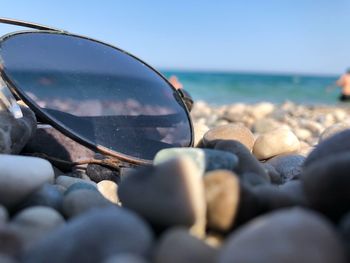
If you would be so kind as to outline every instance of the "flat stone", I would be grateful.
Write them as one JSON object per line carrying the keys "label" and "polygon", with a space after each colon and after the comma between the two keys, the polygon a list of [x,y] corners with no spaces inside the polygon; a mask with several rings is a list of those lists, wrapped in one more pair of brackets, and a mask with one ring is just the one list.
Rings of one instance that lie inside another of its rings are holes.
{"label": "flat stone", "polygon": [[24,209],[14,216],[10,224],[10,228],[14,230],[20,238],[25,248],[28,248],[40,240],[46,237],[46,235],[57,228],[65,223],[65,221],[61,214],[60,214],[55,210],[51,208],[42,206],[37,206]]}
{"label": "flat stone", "polygon": [[217,140],[236,140],[240,142],[250,150],[252,150],[252,148],[254,144],[255,139],[253,133],[246,127],[242,125],[238,124],[227,124],[229,125],[219,126],[211,129],[205,134],[203,138],[203,142],[204,146],[208,146],[212,145],[213,142]]}
{"label": "flat stone", "polygon": [[342,122],[344,123],[337,123],[331,126],[326,128],[321,134],[319,138],[319,143],[333,136],[338,133],[339,133],[348,129],[350,129],[350,124],[346,122]]}
{"label": "flat stone", "polygon": [[[56,129],[50,126],[44,125],[46,126],[39,126],[34,136],[26,145],[23,152],[28,153],[42,153],[48,156],[67,161],[76,161],[84,159],[89,159],[94,157],[95,152],[84,146],[76,142],[63,134]],[[63,171],[69,171],[73,168],[58,162],[53,162],[54,165]]]}
{"label": "flat stone", "polygon": [[260,162],[256,159],[244,145],[237,141],[229,141],[224,140],[220,141],[217,141],[217,142],[214,147],[216,149],[230,152],[234,154],[238,157],[238,166],[233,170],[239,175],[240,175],[246,172],[252,172],[267,178],[267,180],[269,180],[266,172],[264,168]]}
{"label": "flat stone", "polygon": [[224,245],[218,262],[223,263],[227,263],[231,262],[240,263],[246,262],[253,263],[308,263],[312,262],[325,263],[345,263],[344,251],[336,233],[331,225],[324,219],[317,214],[308,210],[297,208],[291,209],[284,209],[256,218],[241,228],[231,234]]}
{"label": "flat stone", "polygon": [[350,130],[345,130],[330,137],[319,143],[315,149],[308,155],[305,161],[303,166],[306,167],[312,163],[321,160],[325,158],[328,158],[333,155],[339,153],[348,152],[350,148]]}
{"label": "flat stone", "polygon": [[189,234],[187,230],[183,228],[174,228],[167,231],[163,234],[158,242],[157,246],[155,250],[154,261],[156,263],[165,263],[163,262],[172,263],[191,263],[195,262],[208,263],[212,263],[216,262],[217,253],[217,249],[210,246],[201,240]]}
{"label": "flat stone", "polygon": [[132,174],[128,175],[121,183],[118,190],[119,197],[123,206],[133,210],[153,224],[158,227],[166,228],[179,225],[190,227],[192,226],[193,231],[198,235],[204,235],[205,220],[206,210],[204,194],[204,189],[200,171],[193,161],[188,157],[184,156],[163,162],[158,165],[137,170]]}
{"label": "flat stone", "polygon": [[192,159],[202,174],[205,172],[214,170],[221,169],[233,170],[238,164],[238,160],[237,156],[229,152],[217,150],[208,149],[190,148],[172,148],[164,149],[158,152],[155,157],[153,163],[156,165],[163,162],[177,157],[186,156]]}
{"label": "flat stone", "polygon": [[268,160],[267,163],[272,165],[282,177],[284,181],[288,181],[294,179],[298,179],[300,176],[302,168],[303,162],[305,161],[305,157],[301,155],[297,154],[286,154],[282,155],[276,156]]}
{"label": "flat stone", "polygon": [[6,110],[0,109],[0,153],[10,154],[18,154],[23,148],[35,133],[36,129],[36,120],[35,115],[29,108],[24,106],[20,106],[24,117],[17,119],[13,117],[11,113]]}
{"label": "flat stone", "polygon": [[118,189],[118,185],[114,182],[112,181],[104,180],[100,182],[97,185],[99,192],[108,200],[113,203],[118,204],[119,202],[119,198],[117,193]]}
{"label": "flat stone", "polygon": [[63,212],[66,217],[70,218],[78,216],[86,212],[95,208],[112,206],[113,204],[103,197],[99,192],[95,190],[83,189],[77,189],[79,190],[72,191],[65,195],[63,201]]}
{"label": "flat stone", "polygon": [[306,197],[312,208],[317,210],[323,213],[333,220],[338,221],[346,212],[350,210],[350,197],[349,193],[350,183],[349,169],[350,157],[350,152],[343,152],[340,153],[329,155],[328,158],[323,158],[308,165],[303,171],[301,178]]}
{"label": "flat stone", "polygon": [[300,144],[298,139],[291,130],[284,128],[279,128],[267,133],[260,135],[256,140],[254,144],[253,150],[253,154],[255,155],[257,159],[261,160],[268,159],[275,156],[280,154],[297,152],[300,148]]}
{"label": "flat stone", "polygon": [[26,199],[21,205],[20,208],[23,209],[28,207],[37,206],[43,206],[50,207],[58,211],[61,211],[62,207],[63,199],[63,195],[62,190],[61,190],[55,185],[50,184],[46,183],[41,188],[34,192],[29,196]]}
{"label": "flat stone", "polygon": [[101,262],[116,254],[125,253],[143,257],[148,255],[153,244],[153,235],[148,225],[139,217],[135,214],[125,209],[114,207],[104,208],[95,209],[87,213],[83,216],[70,220],[66,225],[48,234],[46,238],[42,240],[24,254],[22,258],[22,262],[31,263],[46,263],[49,257],[51,263],[72,262]]}
{"label": "flat stone", "polygon": [[0,155],[0,203],[8,208],[16,206],[22,202],[31,194],[37,190],[46,183],[53,181],[54,173],[51,164],[47,161],[43,159],[32,157],[16,156],[3,154],[5,155]]}

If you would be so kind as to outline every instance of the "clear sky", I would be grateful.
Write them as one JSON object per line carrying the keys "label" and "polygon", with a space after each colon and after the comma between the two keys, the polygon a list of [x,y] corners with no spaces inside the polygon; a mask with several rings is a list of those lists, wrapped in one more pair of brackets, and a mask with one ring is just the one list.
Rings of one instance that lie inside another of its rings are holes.
{"label": "clear sky", "polygon": [[[158,69],[222,70],[227,71],[282,72],[325,74],[341,74],[350,64],[350,0],[219,0],[215,1],[197,0],[179,0],[175,1],[149,0],[102,0],[98,1],[88,0],[69,0],[49,1],[39,0],[0,0],[0,16],[21,19],[49,25],[102,40],[117,46],[136,55]],[[15,29],[8,26],[0,25],[0,34]]]}

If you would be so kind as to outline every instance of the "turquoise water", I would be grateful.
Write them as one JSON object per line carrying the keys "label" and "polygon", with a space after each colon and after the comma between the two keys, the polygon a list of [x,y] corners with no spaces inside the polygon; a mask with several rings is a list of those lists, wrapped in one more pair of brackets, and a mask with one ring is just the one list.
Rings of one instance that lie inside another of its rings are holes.
{"label": "turquoise water", "polygon": [[253,103],[264,101],[276,103],[281,103],[287,100],[298,103],[315,105],[320,104],[337,104],[340,90],[336,87],[327,92],[327,88],[335,83],[337,76],[330,77],[328,76],[284,75],[262,74],[238,73],[199,72],[171,71],[164,71],[162,72],[167,78],[172,75],[176,75],[185,88],[191,93],[195,100],[204,100],[213,105],[220,105],[238,102]]}

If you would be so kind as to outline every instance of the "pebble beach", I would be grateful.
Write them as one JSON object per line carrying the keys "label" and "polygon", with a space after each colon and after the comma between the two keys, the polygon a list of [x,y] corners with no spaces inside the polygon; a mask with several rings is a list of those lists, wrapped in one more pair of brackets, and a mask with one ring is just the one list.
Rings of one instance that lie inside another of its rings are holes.
{"label": "pebble beach", "polygon": [[4,109],[0,113],[0,262],[92,262],[115,263],[191,263],[195,262],[212,263],[246,262],[255,263],[311,263],[344,263],[350,261],[350,107],[346,105],[305,105],[288,102],[277,104],[262,102],[253,104],[241,103],[213,107],[204,101],[197,101],[191,113],[195,139],[193,148],[173,148],[162,150],[156,155],[152,166],[117,171],[97,164],[69,168],[32,155],[39,149],[56,158],[62,157],[62,152],[74,159],[87,159],[96,154],[87,149],[78,147],[71,141],[54,130],[49,131],[55,144],[45,142],[42,129],[37,126],[35,115],[31,110],[22,105],[23,118],[15,119]]}

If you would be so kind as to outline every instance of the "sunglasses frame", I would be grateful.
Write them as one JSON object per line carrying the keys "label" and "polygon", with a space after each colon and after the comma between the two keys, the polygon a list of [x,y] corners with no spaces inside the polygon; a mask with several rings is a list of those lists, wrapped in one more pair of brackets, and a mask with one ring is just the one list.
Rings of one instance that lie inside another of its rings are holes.
{"label": "sunglasses frame", "polygon": [[[120,162],[120,167],[132,165],[148,165],[152,164],[152,161],[147,160],[134,157],[111,150],[106,147],[94,143],[75,132],[61,122],[50,117],[50,114],[47,113],[40,107],[28,96],[21,89],[17,87],[5,73],[2,68],[1,57],[0,58],[0,76],[14,96],[24,101],[35,114],[40,121],[47,123],[78,143],[103,154],[113,158],[117,158],[117,161]],[[15,31],[4,35],[0,37],[0,44],[8,38],[19,34],[43,32],[46,33],[57,34],[76,37],[88,40],[114,48],[140,62],[150,69],[166,82],[173,91],[178,93],[186,113],[190,128],[191,141],[187,147],[192,147],[194,143],[194,139],[193,124],[187,107],[185,101],[188,97],[185,91],[175,89],[171,83],[158,71],[137,57],[119,48],[107,43],[85,36],[70,33],[66,31],[38,24],[19,20],[4,18],[0,18],[0,23],[37,29],[33,30]]]}

